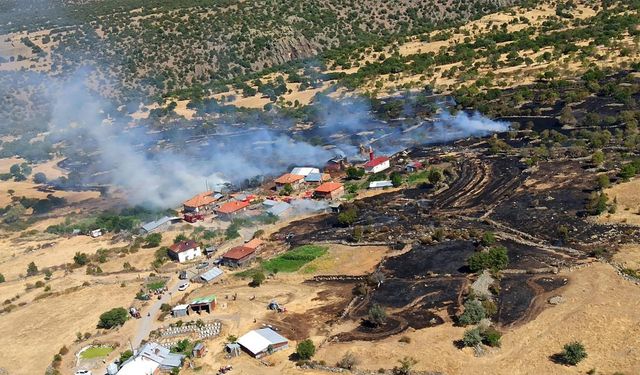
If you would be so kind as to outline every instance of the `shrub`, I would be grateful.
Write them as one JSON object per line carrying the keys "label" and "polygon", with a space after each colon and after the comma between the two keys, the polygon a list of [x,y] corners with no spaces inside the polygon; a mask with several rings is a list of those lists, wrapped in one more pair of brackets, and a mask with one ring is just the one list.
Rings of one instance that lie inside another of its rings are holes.
{"label": "shrub", "polygon": [[167,304],[168,303],[163,303],[160,308],[162,312],[170,312],[172,309],[171,305]]}
{"label": "shrub", "polygon": [[464,304],[464,311],[458,319],[459,324],[464,326],[472,324],[476,324],[486,317],[486,313],[484,308],[480,302],[476,300],[467,300]]}
{"label": "shrub", "polygon": [[348,351],[344,355],[337,364],[337,367],[339,367],[344,369],[351,370],[355,368],[355,367],[359,362],[358,360],[352,352]]}
{"label": "shrub", "polygon": [[564,345],[563,351],[560,354],[560,358],[562,362],[568,365],[576,365],[580,362],[587,357],[587,353],[583,344],[577,341],[575,341]]}
{"label": "shrub", "polygon": [[369,309],[368,314],[368,319],[372,324],[377,325],[381,325],[385,323],[386,321],[387,316],[385,311],[380,305],[376,304],[375,304]]}
{"label": "shrub", "polygon": [[494,347],[500,347],[501,345],[500,338],[501,340],[501,333],[493,328],[489,328],[485,329],[482,333],[482,342],[489,346]]}
{"label": "shrub", "polygon": [[79,266],[83,266],[87,264],[89,262],[89,258],[87,254],[86,253],[76,252],[76,253],[73,258],[75,264]]}
{"label": "shrub", "polygon": [[126,350],[120,354],[120,363],[124,363],[127,360],[133,356],[133,352],[130,350]]}
{"label": "shrub", "polygon": [[264,273],[265,272],[260,271],[253,273],[253,277],[252,280],[250,284],[253,287],[257,287],[259,286],[265,281],[266,277]]}
{"label": "shrub", "polygon": [[480,332],[480,328],[476,327],[476,328],[469,329],[465,331],[462,341],[465,346],[469,347],[473,347],[479,345],[482,341],[482,337]]}
{"label": "shrub", "polygon": [[306,339],[299,343],[298,344],[296,348],[296,352],[299,358],[305,360],[307,360],[314,356],[316,351],[316,347],[311,339]]}
{"label": "shrub", "polygon": [[59,350],[59,354],[62,355],[66,355],[69,351],[69,349],[65,346],[64,346]]}
{"label": "shrub", "polygon": [[358,216],[358,212],[356,208],[354,207],[350,207],[350,208],[338,214],[338,221],[341,225],[345,226],[349,226],[351,225],[357,220]]}
{"label": "shrub", "polygon": [[117,307],[119,308],[114,308],[100,315],[99,319],[98,328],[110,329],[114,327],[119,326],[124,324],[128,318],[128,313],[126,309],[121,307]]}
{"label": "shrub", "polygon": [[484,246],[489,246],[493,245],[496,241],[495,236],[493,232],[492,232],[489,231],[484,233],[481,239],[481,244]]}
{"label": "shrub", "polygon": [[145,247],[149,247],[149,248],[153,247],[157,247],[159,246],[162,239],[162,234],[158,233],[153,233],[146,236],[145,241]]}
{"label": "shrub", "polygon": [[5,276],[4,275],[0,273],[0,283],[2,283],[6,281],[5,278]]}
{"label": "shrub", "polygon": [[35,264],[34,262],[30,262],[27,269],[27,276],[33,276],[37,274],[38,272],[38,268]]}
{"label": "shrub", "polygon": [[410,375],[413,367],[418,362],[414,358],[406,356],[406,357],[397,361],[400,363],[400,366],[394,366],[392,373],[395,375]]}

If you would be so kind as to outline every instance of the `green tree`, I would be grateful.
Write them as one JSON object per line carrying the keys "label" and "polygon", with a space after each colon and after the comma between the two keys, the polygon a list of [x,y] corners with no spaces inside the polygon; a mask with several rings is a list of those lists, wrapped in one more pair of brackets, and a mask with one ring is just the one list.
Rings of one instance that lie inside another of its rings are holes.
{"label": "green tree", "polygon": [[472,272],[476,272],[488,269],[495,271],[501,270],[507,267],[509,260],[507,250],[504,246],[496,246],[487,251],[477,252],[470,256],[468,260],[467,260],[469,268]]}
{"label": "green tree", "polygon": [[76,253],[73,258],[75,264],[79,266],[83,266],[87,264],[89,262],[89,258],[87,254],[86,253],[76,252]]}
{"label": "green tree", "polygon": [[481,244],[484,246],[489,246],[493,245],[496,241],[496,240],[495,236],[493,232],[487,231],[488,232],[484,232],[482,237],[481,240]]}
{"label": "green tree", "polygon": [[10,166],[10,168],[9,173],[14,176],[21,174],[21,169],[19,164],[14,164]]}
{"label": "green tree", "polygon": [[417,364],[417,360],[411,357],[407,356],[397,361],[400,363],[400,366],[394,366],[393,370],[392,371],[394,375],[410,375],[414,366]]}
{"label": "green tree", "polygon": [[181,242],[186,241],[189,239],[182,233],[180,233],[174,238],[173,243],[175,244]]}
{"label": "green tree", "polygon": [[368,320],[373,324],[377,326],[380,325],[384,324],[386,321],[387,315],[385,310],[380,305],[376,304],[375,304],[370,307],[370,308],[368,312]]}
{"label": "green tree", "polygon": [[133,356],[133,352],[130,350],[126,350],[120,354],[120,363],[124,363],[127,360]]}
{"label": "green tree", "polygon": [[594,152],[591,157],[592,163],[598,166],[604,163],[605,159],[605,155],[603,151],[599,150],[598,150]]}
{"label": "green tree", "polygon": [[390,177],[392,183],[394,187],[398,187],[402,185],[403,181],[403,179],[401,174],[397,172],[393,172]]}
{"label": "green tree", "polygon": [[117,307],[119,308],[114,308],[100,315],[99,319],[98,328],[110,329],[114,327],[119,326],[124,324],[128,318],[128,313],[126,309],[121,307]]}
{"label": "green tree", "polygon": [[287,195],[287,196],[292,194],[294,190],[292,185],[288,183],[284,185],[282,190],[282,194]]}
{"label": "green tree", "polygon": [[600,189],[604,189],[609,187],[610,185],[610,179],[608,175],[606,174],[601,174],[597,176],[597,184]]}
{"label": "green tree", "polygon": [[151,248],[154,247],[158,247],[160,244],[162,240],[162,234],[160,233],[153,233],[148,235],[147,235],[145,239],[145,247]]}
{"label": "green tree", "polygon": [[351,166],[346,169],[346,174],[347,178],[352,180],[359,179],[363,177],[365,173],[364,169]]}
{"label": "green tree", "polygon": [[266,277],[263,271],[258,271],[254,273],[250,285],[254,287],[258,287],[265,281]]}
{"label": "green tree", "polygon": [[5,277],[4,275],[0,273],[0,283],[2,283],[6,281]]}
{"label": "green tree", "polygon": [[431,184],[435,185],[441,181],[442,181],[443,176],[440,170],[436,169],[434,169],[430,171],[428,179]]}
{"label": "green tree", "polygon": [[560,354],[560,358],[564,364],[576,366],[580,362],[587,357],[587,353],[583,344],[577,341],[575,341],[564,345],[563,350]]}
{"label": "green tree", "polygon": [[315,345],[311,339],[307,339],[302,341],[298,344],[296,348],[296,352],[299,358],[303,360],[307,360],[312,358],[315,355],[316,349]]}
{"label": "green tree", "polygon": [[38,268],[34,262],[33,261],[28,264],[27,272],[27,276],[33,276],[37,274],[38,272]]}
{"label": "green tree", "polygon": [[41,172],[36,172],[38,173],[34,174],[33,179],[34,183],[39,184],[43,184],[47,183],[48,180],[45,174]]}
{"label": "green tree", "polygon": [[622,166],[620,172],[620,177],[626,180],[630,179],[636,175],[637,171],[636,167],[631,163]]}
{"label": "green tree", "polygon": [[474,300],[467,300],[464,304],[464,311],[458,319],[459,323],[464,326],[472,324],[476,324],[486,317],[486,313],[480,301]]}
{"label": "green tree", "polygon": [[565,106],[561,111],[559,120],[562,125],[573,126],[577,125],[577,121],[570,107],[569,106]]}
{"label": "green tree", "polygon": [[346,210],[343,211],[338,214],[338,221],[341,225],[345,226],[349,226],[351,225],[357,220],[358,216],[358,212],[356,208],[355,207],[351,207]]}

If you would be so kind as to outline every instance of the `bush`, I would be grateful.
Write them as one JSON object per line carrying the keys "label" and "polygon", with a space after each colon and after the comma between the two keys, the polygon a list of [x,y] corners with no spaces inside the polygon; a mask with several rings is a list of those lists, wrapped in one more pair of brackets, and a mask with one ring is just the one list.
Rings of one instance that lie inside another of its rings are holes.
{"label": "bush", "polygon": [[375,304],[369,309],[368,314],[368,319],[372,324],[377,325],[381,325],[385,323],[386,321],[387,316],[385,311],[380,305],[376,304]]}
{"label": "bush", "polygon": [[575,366],[580,362],[587,357],[587,353],[583,344],[577,341],[575,341],[564,345],[563,351],[560,354],[560,358],[562,362],[566,364]]}
{"label": "bush", "polygon": [[76,253],[73,258],[75,264],[79,266],[83,266],[87,264],[89,262],[89,258],[87,254],[86,253],[76,252]]}
{"label": "bush", "polygon": [[501,340],[501,333],[493,328],[488,328],[482,332],[483,343],[484,343],[489,346],[494,347],[500,347],[501,345],[500,338]]}
{"label": "bush", "polygon": [[476,252],[467,260],[470,270],[474,272],[483,271],[481,270],[489,269],[496,271],[506,268],[509,261],[506,248],[502,246],[494,247],[485,252]]}
{"label": "bush", "polygon": [[130,350],[126,350],[120,354],[120,358],[119,362],[122,364],[123,363],[127,360],[133,356],[133,352]]}
{"label": "bush", "polygon": [[354,354],[348,351],[344,355],[337,364],[337,367],[343,368],[344,369],[351,370],[355,368],[355,367],[359,362],[357,358],[356,358]]}
{"label": "bush", "polygon": [[306,339],[299,343],[298,344],[296,348],[296,352],[299,358],[303,360],[307,360],[314,356],[316,351],[316,347],[311,339]]}
{"label": "bush", "polygon": [[486,313],[484,308],[480,302],[476,300],[467,300],[464,304],[464,311],[458,319],[459,324],[466,326],[472,324],[476,324],[486,317]]}
{"label": "bush", "polygon": [[476,327],[477,328],[468,329],[464,334],[462,341],[465,346],[469,347],[473,347],[478,345],[482,342],[482,338],[480,330],[480,328]]}
{"label": "bush", "polygon": [[489,246],[493,245],[496,241],[494,233],[489,231],[484,233],[481,239],[481,244],[484,246]]}
{"label": "bush", "polygon": [[38,272],[38,268],[32,260],[31,264],[30,262],[27,269],[27,276],[33,276],[37,274]]}
{"label": "bush", "polygon": [[4,275],[0,273],[0,283],[2,283],[6,281],[5,278],[5,276]]}
{"label": "bush", "polygon": [[253,287],[257,287],[261,285],[265,280],[266,278],[265,274],[261,271],[260,271],[253,273],[253,277],[252,280],[250,284]]}
{"label": "bush", "polygon": [[358,216],[358,212],[356,208],[354,207],[350,207],[350,208],[338,214],[338,221],[341,225],[345,226],[349,226],[351,225],[357,220]]}
{"label": "bush", "polygon": [[117,307],[119,308],[114,308],[100,315],[99,319],[98,328],[110,329],[114,327],[119,326],[124,324],[128,318],[128,313],[126,309],[121,307]]}
{"label": "bush", "polygon": [[149,247],[150,248],[159,246],[161,241],[162,241],[162,235],[159,233],[153,233],[146,236],[145,241],[145,247]]}

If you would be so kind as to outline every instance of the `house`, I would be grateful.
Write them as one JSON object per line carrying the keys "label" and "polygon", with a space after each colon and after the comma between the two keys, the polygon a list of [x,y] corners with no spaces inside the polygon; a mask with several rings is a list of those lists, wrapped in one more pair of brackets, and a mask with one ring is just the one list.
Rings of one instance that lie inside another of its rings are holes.
{"label": "house", "polygon": [[369,189],[379,189],[384,188],[393,187],[393,185],[392,181],[373,181],[369,183]]}
{"label": "house", "polygon": [[363,165],[365,172],[371,174],[378,173],[387,169],[390,167],[390,158],[382,156],[376,157],[371,152],[369,161]]}
{"label": "house", "polygon": [[291,204],[284,202],[278,202],[274,205],[269,207],[266,211],[269,215],[270,214],[281,217],[286,215],[288,211],[292,208]]}
{"label": "house", "polygon": [[188,311],[189,305],[185,304],[175,306],[172,310],[172,315],[175,317],[183,317],[188,315]]}
{"label": "house", "polygon": [[319,174],[320,172],[321,171],[317,168],[307,167],[297,167],[292,169],[291,174],[297,175],[301,175],[304,177],[306,177],[311,174]]}
{"label": "house", "polygon": [[254,248],[243,246],[238,246],[231,249],[222,256],[222,264],[231,267],[239,267],[244,265],[248,263],[254,259],[256,255],[256,249]]}
{"label": "house", "polygon": [[190,302],[189,306],[190,310],[199,314],[202,310],[210,313],[214,310],[216,304],[216,300],[217,300],[215,295],[209,295],[209,296],[197,298]]}
{"label": "house", "polygon": [[305,183],[312,184],[316,184],[318,185],[330,179],[330,177],[328,174],[320,173],[311,173],[304,178]]}
{"label": "house", "polygon": [[201,193],[184,202],[183,207],[184,212],[196,212],[209,211],[217,201],[223,197],[223,194],[217,193],[210,191],[206,191],[208,192]]}
{"label": "house", "polygon": [[180,354],[171,353],[170,350],[152,342],[146,344],[133,356],[123,363],[117,375],[156,375],[165,372],[170,372],[177,368],[181,368],[183,360],[185,356]]}
{"label": "house", "polygon": [[173,217],[165,216],[157,220],[152,221],[142,225],[141,230],[144,234],[152,233],[156,231],[161,231],[167,229],[169,226],[182,220],[180,217],[173,216]]}
{"label": "house", "polygon": [[219,206],[216,210],[218,216],[223,219],[230,219],[239,213],[245,211],[250,204],[249,202],[245,201],[238,201],[234,200],[225,203]]}
{"label": "house", "polygon": [[423,168],[423,164],[421,162],[417,161],[413,161],[413,162],[408,163],[405,167],[406,172],[411,173],[413,173],[417,171],[418,170]]}
{"label": "house", "polygon": [[333,158],[328,161],[325,167],[325,170],[329,171],[338,172],[347,168],[347,161],[345,157],[341,156],[338,156]]}
{"label": "house", "polygon": [[342,184],[334,182],[327,182],[324,183],[314,190],[313,196],[316,198],[321,199],[334,200],[340,198],[344,193],[344,187]]}
{"label": "house", "polygon": [[205,272],[198,276],[201,282],[207,283],[211,282],[219,277],[223,274],[223,272],[220,268],[216,267],[213,267],[213,268]]}
{"label": "house", "polygon": [[274,181],[276,186],[276,191],[281,191],[288,185],[295,189],[299,187],[304,180],[305,176],[302,175],[286,173],[279,177]]}
{"label": "house", "polygon": [[168,252],[168,256],[172,259],[181,263],[191,260],[202,255],[201,249],[196,242],[192,240],[182,241],[171,245]]}
{"label": "house", "polygon": [[270,328],[264,328],[251,331],[240,337],[237,342],[247,353],[256,358],[260,358],[271,353],[288,348],[288,340]]}
{"label": "house", "polygon": [[192,351],[192,356],[196,358],[203,358],[207,351],[205,346],[204,343],[200,342],[198,342],[194,347]]}

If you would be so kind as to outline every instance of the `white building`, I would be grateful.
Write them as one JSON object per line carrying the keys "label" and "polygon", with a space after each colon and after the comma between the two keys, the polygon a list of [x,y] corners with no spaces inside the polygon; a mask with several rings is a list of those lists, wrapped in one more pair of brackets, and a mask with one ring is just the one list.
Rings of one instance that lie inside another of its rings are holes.
{"label": "white building", "polygon": [[297,167],[292,169],[291,174],[296,175],[300,175],[306,177],[310,174],[319,174],[320,172],[321,171],[317,168],[307,167]]}
{"label": "white building", "polygon": [[390,159],[386,157],[372,157],[368,162],[364,164],[364,168],[366,173],[375,174],[390,168]]}
{"label": "white building", "polygon": [[241,347],[251,355],[257,358],[270,354],[274,352],[288,348],[288,340],[270,328],[262,328],[264,329],[253,330],[240,337],[237,342]]}
{"label": "white building", "polygon": [[168,253],[169,257],[181,263],[200,257],[202,253],[201,249],[195,241],[190,240],[188,241],[183,241],[173,244],[169,249]]}

